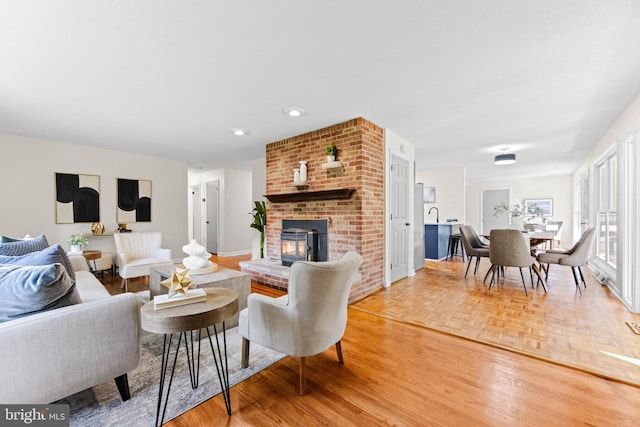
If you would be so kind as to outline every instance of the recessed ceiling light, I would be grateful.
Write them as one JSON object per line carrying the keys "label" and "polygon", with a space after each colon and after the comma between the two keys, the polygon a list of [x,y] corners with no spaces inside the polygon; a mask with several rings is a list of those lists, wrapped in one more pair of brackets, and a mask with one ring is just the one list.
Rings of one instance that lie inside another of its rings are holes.
{"label": "recessed ceiling light", "polygon": [[237,136],[243,136],[249,134],[249,131],[245,129],[239,128],[232,128],[231,130],[230,128],[230,133]]}
{"label": "recessed ceiling light", "polygon": [[304,115],[305,111],[301,108],[297,107],[288,107],[284,109],[283,108],[283,113],[291,117],[298,117]]}

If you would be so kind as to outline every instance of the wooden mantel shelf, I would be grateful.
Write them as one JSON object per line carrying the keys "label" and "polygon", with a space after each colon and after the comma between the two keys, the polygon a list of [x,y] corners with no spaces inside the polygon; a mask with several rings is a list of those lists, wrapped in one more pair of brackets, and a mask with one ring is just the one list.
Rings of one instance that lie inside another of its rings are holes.
{"label": "wooden mantel shelf", "polygon": [[342,189],[315,191],[310,191],[282,194],[273,194],[264,196],[271,202],[276,203],[296,202],[307,201],[349,199],[356,190],[352,188],[342,188]]}

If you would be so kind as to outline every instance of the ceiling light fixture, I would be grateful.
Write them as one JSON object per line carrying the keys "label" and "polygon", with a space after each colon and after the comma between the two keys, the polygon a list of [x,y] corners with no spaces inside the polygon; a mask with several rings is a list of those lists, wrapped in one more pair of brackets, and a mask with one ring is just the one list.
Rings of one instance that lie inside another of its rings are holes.
{"label": "ceiling light fixture", "polygon": [[249,131],[245,130],[247,129],[237,128],[233,128],[229,130],[231,131],[229,132],[236,136],[243,136],[249,134]]}
{"label": "ceiling light fixture", "polygon": [[294,107],[288,107],[284,109],[283,108],[283,113],[291,117],[299,117],[305,114],[305,112],[302,108]]}
{"label": "ceiling light fixture", "polygon": [[497,165],[505,165],[512,164],[516,162],[516,155],[513,153],[507,153],[505,152],[509,150],[509,146],[501,149],[504,153],[502,154],[496,155],[494,159],[494,164]]}

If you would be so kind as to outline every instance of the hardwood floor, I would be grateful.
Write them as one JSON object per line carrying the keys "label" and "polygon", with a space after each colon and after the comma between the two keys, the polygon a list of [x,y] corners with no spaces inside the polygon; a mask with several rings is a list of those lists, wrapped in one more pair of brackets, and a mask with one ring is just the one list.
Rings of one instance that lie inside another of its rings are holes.
{"label": "hardwood floor", "polygon": [[[366,311],[357,306],[367,301],[369,297],[349,308],[349,320],[343,341],[344,365],[339,365],[333,348],[307,360],[308,395],[298,396],[298,359],[288,357],[231,388],[232,416],[227,416],[221,394],[165,424],[172,427],[225,425],[229,426],[318,425],[362,426],[373,425],[421,426],[428,425],[475,425],[507,426],[518,425],[549,426],[576,425],[622,426],[640,425],[640,388],[635,387],[519,354],[436,331],[409,322],[394,320],[385,315]],[[392,301],[403,293],[403,288],[419,288],[414,278],[402,280],[376,294],[374,298]],[[245,256],[215,260],[220,264],[233,268]],[[453,272],[444,270],[463,287],[476,286],[463,281]],[[253,285],[253,291],[279,294],[272,289]],[[144,289],[144,280],[139,280],[130,288],[134,291]],[[118,280],[112,281],[111,292],[120,292]],[[511,285],[508,281],[495,292],[501,292]],[[495,326],[502,329],[508,326],[508,321]],[[422,290],[411,295],[415,299],[423,294]],[[596,285],[590,284],[587,293]]]}

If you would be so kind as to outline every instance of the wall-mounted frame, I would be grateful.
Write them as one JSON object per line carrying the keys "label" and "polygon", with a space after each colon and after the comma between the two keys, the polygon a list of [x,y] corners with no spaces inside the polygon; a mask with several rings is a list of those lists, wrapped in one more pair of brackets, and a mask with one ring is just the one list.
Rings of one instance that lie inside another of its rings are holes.
{"label": "wall-mounted frame", "polygon": [[55,205],[56,223],[60,224],[81,223],[91,223],[100,221],[100,177],[96,175],[73,174],[63,173],[55,173]]}
{"label": "wall-mounted frame", "polygon": [[524,212],[525,216],[530,216],[535,215],[535,206],[539,207],[542,211],[543,216],[553,216],[553,201],[550,197],[545,199],[528,199],[524,200]]}
{"label": "wall-mounted frame", "polygon": [[435,199],[436,189],[435,187],[424,187],[423,192],[423,199],[424,203],[435,203]]}
{"label": "wall-mounted frame", "polygon": [[151,222],[151,181],[147,180],[141,180],[117,178],[117,195],[116,218],[117,223],[122,224],[141,222]]}

